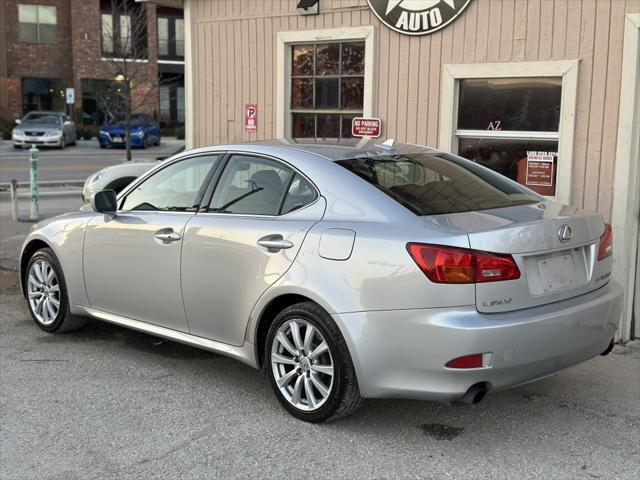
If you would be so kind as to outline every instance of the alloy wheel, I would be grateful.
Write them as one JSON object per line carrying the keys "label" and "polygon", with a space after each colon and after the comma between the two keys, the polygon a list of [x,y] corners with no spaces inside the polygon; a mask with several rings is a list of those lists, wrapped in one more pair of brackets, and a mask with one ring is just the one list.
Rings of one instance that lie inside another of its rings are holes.
{"label": "alloy wheel", "polygon": [[278,388],[283,397],[294,407],[303,411],[314,411],[321,407],[328,399],[332,391],[334,381],[334,367],[333,358],[328,344],[320,330],[310,322],[297,318],[286,321],[281,325],[272,341],[271,356],[271,367]]}
{"label": "alloy wheel", "polygon": [[47,326],[52,324],[56,319],[60,310],[61,297],[60,286],[57,276],[53,267],[49,262],[41,258],[37,258],[32,264],[29,270],[27,280],[27,290],[29,305],[31,310],[38,321],[43,325]]}

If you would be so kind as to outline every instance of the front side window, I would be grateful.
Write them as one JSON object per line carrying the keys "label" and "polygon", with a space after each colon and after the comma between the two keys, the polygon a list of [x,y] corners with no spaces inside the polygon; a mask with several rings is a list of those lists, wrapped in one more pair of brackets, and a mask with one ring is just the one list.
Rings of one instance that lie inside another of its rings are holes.
{"label": "front side window", "polygon": [[56,43],[57,17],[56,6],[18,4],[19,30],[19,40],[23,42],[36,43]]}
{"label": "front side window", "polygon": [[484,210],[537,202],[542,198],[532,194],[518,185],[467,160],[450,154],[436,152],[406,155],[395,155],[360,158],[336,161],[340,165],[380,190],[399,203],[418,215],[432,215]]}
{"label": "front side window", "polygon": [[459,81],[458,116],[456,134],[459,154],[512,179],[543,195],[556,196],[556,184],[562,79],[558,77],[534,77],[530,78],[509,78],[465,79]]}
{"label": "front side window", "polygon": [[218,155],[205,155],[190,158],[174,163],[159,171],[144,181],[128,194],[122,203],[121,209],[125,211],[195,211],[197,199],[201,188],[208,174],[215,164],[219,157]]}
{"label": "front side window", "polygon": [[284,194],[289,190],[294,172],[288,167],[274,160],[246,155],[233,155],[229,161],[219,181],[210,204],[209,212],[232,214],[265,215],[278,215],[281,211]]}
{"label": "front side window", "polygon": [[364,100],[364,62],[365,42],[344,42],[342,43],[323,43],[303,45],[293,45],[291,49],[290,106],[291,138],[331,139],[351,138],[351,122],[354,117],[362,116]]}

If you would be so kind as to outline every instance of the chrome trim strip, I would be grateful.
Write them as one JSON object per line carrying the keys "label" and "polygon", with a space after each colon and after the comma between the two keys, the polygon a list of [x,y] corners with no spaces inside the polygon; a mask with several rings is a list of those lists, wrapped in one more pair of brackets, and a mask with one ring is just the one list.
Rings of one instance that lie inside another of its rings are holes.
{"label": "chrome trim strip", "polygon": [[76,305],[76,307],[84,313],[96,319],[142,332],[157,336],[233,358],[257,369],[257,364],[254,345],[246,342],[241,346],[234,346],[185,333],[110,313],[94,309],[89,307]]}

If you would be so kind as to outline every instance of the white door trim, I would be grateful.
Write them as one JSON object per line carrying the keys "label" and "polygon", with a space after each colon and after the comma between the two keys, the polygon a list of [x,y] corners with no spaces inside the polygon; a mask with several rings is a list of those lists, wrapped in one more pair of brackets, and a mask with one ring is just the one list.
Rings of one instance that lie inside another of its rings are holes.
{"label": "white door trim", "polygon": [[195,93],[193,67],[194,69],[193,58],[192,25],[191,12],[191,0],[184,0],[184,37],[185,47],[184,66],[185,110],[185,149],[190,149],[194,147],[194,99]]}
{"label": "white door trim", "polygon": [[276,129],[276,138],[287,138],[289,122],[288,108],[290,95],[288,78],[291,64],[286,60],[290,58],[290,48],[292,44],[358,40],[365,40],[364,79],[363,117],[374,117],[373,100],[374,84],[375,80],[374,75],[375,60],[374,51],[374,40],[375,30],[373,26],[347,28],[278,32],[277,63],[277,76]]}
{"label": "white door trim", "polygon": [[[631,336],[633,302],[636,285],[636,262],[638,262],[638,227],[640,211],[640,167],[639,163],[640,147],[640,85],[640,13],[631,13],[626,15],[625,20],[620,100],[613,194],[612,224],[614,247],[613,254],[614,258],[613,277],[624,286],[625,293],[623,310],[619,325],[618,336],[620,341],[628,341]],[[636,324],[635,336],[640,336],[640,325]]]}
{"label": "white door trim", "polygon": [[579,59],[572,60],[531,62],[492,63],[476,64],[447,64],[443,66],[441,96],[439,143],[439,149],[446,151],[457,151],[457,144],[455,136],[457,114],[458,80],[468,78],[525,77],[562,77],[562,90],[559,132],[558,155],[559,160],[556,181],[556,198],[560,203],[569,204],[571,199],[571,179],[574,143],[574,132]]}

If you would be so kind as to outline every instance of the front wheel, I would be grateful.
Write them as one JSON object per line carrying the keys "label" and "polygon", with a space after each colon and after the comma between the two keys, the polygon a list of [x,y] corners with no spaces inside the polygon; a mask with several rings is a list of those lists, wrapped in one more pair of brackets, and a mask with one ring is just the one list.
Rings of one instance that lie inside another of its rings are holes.
{"label": "front wheel", "polygon": [[43,330],[50,333],[59,333],[72,331],[81,327],[84,323],[84,318],[71,315],[69,308],[69,304],[66,286],[63,273],[57,258],[49,248],[43,248],[33,254],[28,264],[24,280],[25,290],[31,315],[36,324]]}
{"label": "front wheel", "polygon": [[326,420],[342,418],[354,412],[362,402],[353,365],[346,343],[333,319],[322,308],[311,302],[305,302],[288,307],[279,314],[271,325],[267,336],[265,348],[265,369],[277,397],[286,410],[294,416],[307,422],[318,423]]}

